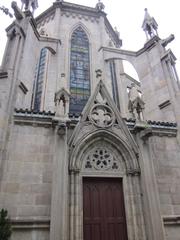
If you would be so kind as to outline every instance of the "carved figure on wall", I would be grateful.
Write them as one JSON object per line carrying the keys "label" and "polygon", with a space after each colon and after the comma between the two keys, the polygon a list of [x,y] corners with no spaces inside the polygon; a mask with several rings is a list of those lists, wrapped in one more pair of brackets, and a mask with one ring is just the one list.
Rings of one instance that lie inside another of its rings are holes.
{"label": "carved figure on wall", "polygon": [[120,33],[117,29],[117,27],[114,27],[114,30],[118,38],[120,38]]}
{"label": "carved figure on wall", "polygon": [[103,11],[105,7],[105,5],[100,1],[102,0],[98,0],[98,3],[96,5],[96,9],[100,11]]}
{"label": "carved figure on wall", "polygon": [[22,10],[20,9],[15,1],[14,0],[11,4],[12,9],[14,10],[14,14],[17,20],[19,20],[23,19],[24,16]]}
{"label": "carved figure on wall", "polygon": [[28,10],[30,11],[32,7],[32,13],[34,13],[34,12],[38,7],[38,0],[21,0],[22,4],[21,10],[23,10],[24,7],[25,11],[29,11]]}
{"label": "carved figure on wall", "polygon": [[155,35],[158,36],[158,31],[157,33],[158,25],[155,19],[149,15],[147,8],[145,8],[145,15],[142,27],[146,34],[147,40],[148,40],[155,36]]}
{"label": "carved figure on wall", "polygon": [[145,104],[141,98],[139,93],[134,82],[133,84],[132,82],[131,87],[129,93],[129,98],[128,109],[131,114],[132,112],[133,117],[137,120],[143,121],[144,120],[143,118],[143,114],[144,106]]}
{"label": "carved figure on wall", "polygon": [[66,89],[62,88],[57,92],[56,91],[54,102],[55,100],[55,109],[56,113],[55,116],[58,117],[63,118],[67,117],[67,113],[69,101],[70,94],[68,93]]}

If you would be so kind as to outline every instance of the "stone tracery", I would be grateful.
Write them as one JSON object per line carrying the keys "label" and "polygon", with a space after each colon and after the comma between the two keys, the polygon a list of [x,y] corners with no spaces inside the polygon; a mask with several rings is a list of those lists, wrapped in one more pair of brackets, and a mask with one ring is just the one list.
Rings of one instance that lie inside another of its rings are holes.
{"label": "stone tracery", "polygon": [[103,147],[95,147],[97,148],[93,148],[87,156],[85,160],[84,168],[87,170],[94,170],[101,171],[105,170],[106,171],[108,170],[115,171],[120,169],[120,165],[119,162],[107,148]]}
{"label": "stone tracery", "polygon": [[96,127],[102,127],[100,128],[107,127],[111,127],[114,122],[115,117],[113,112],[110,107],[104,104],[96,104],[92,109],[90,113],[90,119],[94,125],[98,126]]}

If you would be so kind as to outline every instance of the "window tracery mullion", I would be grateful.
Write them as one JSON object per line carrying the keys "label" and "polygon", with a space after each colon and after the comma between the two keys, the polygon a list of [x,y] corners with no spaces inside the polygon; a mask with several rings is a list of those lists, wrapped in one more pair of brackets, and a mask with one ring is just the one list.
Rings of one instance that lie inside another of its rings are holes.
{"label": "window tracery mullion", "polygon": [[90,73],[89,52],[89,42],[86,34],[82,28],[78,27],[73,33],[72,35],[71,44],[71,50],[70,71],[70,90],[71,94],[70,103],[70,113],[80,113],[82,110],[88,99],[90,95]]}

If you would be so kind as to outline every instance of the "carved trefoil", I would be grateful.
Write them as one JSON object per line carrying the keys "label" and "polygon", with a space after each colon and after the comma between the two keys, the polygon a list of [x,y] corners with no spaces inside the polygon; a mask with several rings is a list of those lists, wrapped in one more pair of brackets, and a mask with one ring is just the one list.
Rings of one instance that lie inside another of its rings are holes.
{"label": "carved trefoil", "polygon": [[120,169],[120,163],[110,150],[106,147],[99,147],[101,146],[93,148],[86,156],[83,165],[83,171],[119,171]]}

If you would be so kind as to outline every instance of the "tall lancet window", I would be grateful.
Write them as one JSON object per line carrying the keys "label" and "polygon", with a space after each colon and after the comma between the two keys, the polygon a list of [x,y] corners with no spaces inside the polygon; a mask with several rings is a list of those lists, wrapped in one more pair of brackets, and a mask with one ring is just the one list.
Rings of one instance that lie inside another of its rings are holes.
{"label": "tall lancet window", "polygon": [[36,110],[34,111],[38,111],[42,110],[43,96],[44,91],[45,93],[45,81],[47,69],[47,65],[48,51],[46,48],[43,48],[40,53],[40,56],[39,61],[36,68],[34,84],[33,89],[32,105],[32,109]]}
{"label": "tall lancet window", "polygon": [[81,113],[90,95],[90,71],[89,50],[89,41],[87,36],[83,29],[79,27],[73,32],[71,40],[71,46],[70,67],[70,91],[71,95],[70,100],[70,107],[69,112],[72,114],[77,114]]}

